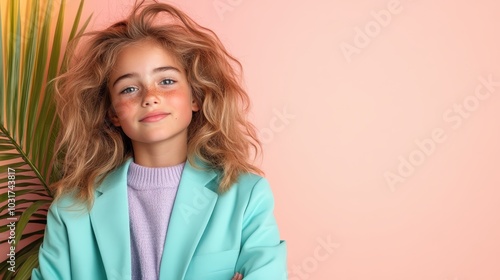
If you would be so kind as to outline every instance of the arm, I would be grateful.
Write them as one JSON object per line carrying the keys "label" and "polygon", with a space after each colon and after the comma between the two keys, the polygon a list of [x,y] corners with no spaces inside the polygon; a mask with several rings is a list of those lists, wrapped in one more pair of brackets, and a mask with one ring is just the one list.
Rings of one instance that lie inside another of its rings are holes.
{"label": "arm", "polygon": [[261,178],[255,185],[250,196],[249,202],[245,211],[243,220],[241,248],[239,257],[236,266],[236,270],[242,274],[245,280],[271,279],[276,280],[283,279],[287,279],[286,249],[286,245],[285,241],[280,240],[279,233],[273,211],[274,207],[274,198],[268,182],[265,178]]}
{"label": "arm", "polygon": [[32,272],[32,280],[44,279],[48,280],[71,279],[69,253],[67,232],[64,223],[61,218],[58,211],[56,202],[53,202],[49,209],[47,217],[47,224],[45,230],[44,239],[39,251],[39,267],[34,269]]}

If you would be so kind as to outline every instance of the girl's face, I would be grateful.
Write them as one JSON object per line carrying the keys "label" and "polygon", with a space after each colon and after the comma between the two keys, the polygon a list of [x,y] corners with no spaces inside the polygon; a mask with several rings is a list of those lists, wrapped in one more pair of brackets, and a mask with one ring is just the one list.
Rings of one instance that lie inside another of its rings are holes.
{"label": "girl's face", "polygon": [[199,111],[197,103],[192,99],[191,88],[188,82],[183,68],[173,55],[158,44],[147,39],[124,47],[120,52],[110,75],[108,86],[112,105],[108,115],[114,125],[122,127],[123,131],[131,140],[134,148],[151,146],[157,144],[168,144],[163,147],[170,147],[174,148],[187,143],[187,128],[191,121],[193,111]]}

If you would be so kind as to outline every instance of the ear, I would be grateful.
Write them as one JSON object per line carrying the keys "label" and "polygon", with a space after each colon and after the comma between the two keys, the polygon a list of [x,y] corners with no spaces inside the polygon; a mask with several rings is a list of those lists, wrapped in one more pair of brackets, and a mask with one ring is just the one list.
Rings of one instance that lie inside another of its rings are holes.
{"label": "ear", "polygon": [[195,112],[199,111],[200,109],[199,105],[198,104],[194,98],[192,100],[192,111]]}
{"label": "ear", "polygon": [[114,126],[119,127],[121,126],[119,119],[116,114],[113,107],[110,107],[107,114],[109,118]]}

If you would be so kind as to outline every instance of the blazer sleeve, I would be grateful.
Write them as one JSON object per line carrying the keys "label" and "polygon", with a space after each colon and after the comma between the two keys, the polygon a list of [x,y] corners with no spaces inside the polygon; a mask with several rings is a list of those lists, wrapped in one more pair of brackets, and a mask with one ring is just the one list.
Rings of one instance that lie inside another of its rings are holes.
{"label": "blazer sleeve", "polygon": [[242,229],[242,237],[240,253],[236,265],[236,271],[243,273],[243,280],[252,280],[271,279],[276,280],[287,279],[287,255],[286,242],[280,239],[279,233],[275,217],[273,212],[274,208],[274,200],[272,192],[267,179],[261,178],[255,185],[251,193],[247,207],[244,213]]}
{"label": "blazer sleeve", "polygon": [[39,267],[33,270],[31,279],[36,280],[40,279],[53,280],[59,280],[71,279],[70,262],[67,231],[64,223],[58,211],[58,207],[55,201],[49,208],[43,243],[42,244],[39,249]]}

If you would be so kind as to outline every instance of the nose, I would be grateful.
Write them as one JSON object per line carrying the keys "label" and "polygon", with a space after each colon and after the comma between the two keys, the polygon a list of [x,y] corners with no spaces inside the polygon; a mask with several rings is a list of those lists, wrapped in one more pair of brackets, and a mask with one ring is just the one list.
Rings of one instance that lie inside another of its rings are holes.
{"label": "nose", "polygon": [[158,92],[154,89],[145,89],[145,92],[143,98],[142,105],[143,107],[150,106],[154,104],[160,104],[160,101],[159,92]]}

